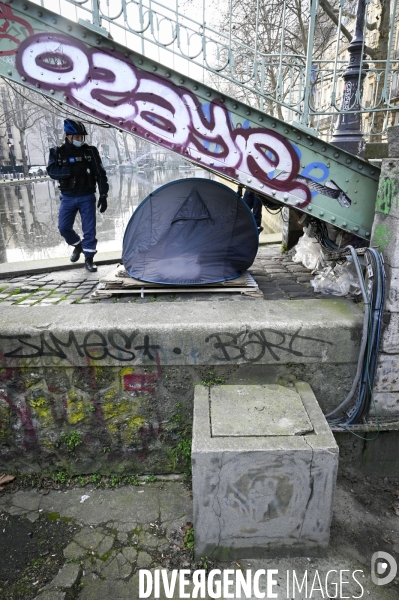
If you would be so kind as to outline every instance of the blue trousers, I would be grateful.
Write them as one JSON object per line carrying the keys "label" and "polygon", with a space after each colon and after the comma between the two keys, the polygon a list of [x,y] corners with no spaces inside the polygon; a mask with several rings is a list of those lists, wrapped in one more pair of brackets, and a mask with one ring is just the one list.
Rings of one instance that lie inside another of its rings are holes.
{"label": "blue trousers", "polygon": [[[81,241],[84,255],[89,257],[95,255],[97,242],[96,235],[96,198],[94,194],[75,197],[68,197],[61,194],[60,198],[61,200],[58,223],[59,230],[61,235],[69,245],[75,246]],[[78,212],[80,213],[83,233],[83,239],[81,240],[78,234],[73,228],[75,219]]]}

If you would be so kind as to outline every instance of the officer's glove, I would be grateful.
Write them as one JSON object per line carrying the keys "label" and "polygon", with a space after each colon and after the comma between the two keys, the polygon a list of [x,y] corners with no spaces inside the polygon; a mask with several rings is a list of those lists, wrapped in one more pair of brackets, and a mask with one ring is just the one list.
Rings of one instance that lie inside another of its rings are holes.
{"label": "officer's glove", "polygon": [[100,213],[104,213],[107,209],[107,196],[103,195],[102,194],[99,198],[97,206],[100,210]]}

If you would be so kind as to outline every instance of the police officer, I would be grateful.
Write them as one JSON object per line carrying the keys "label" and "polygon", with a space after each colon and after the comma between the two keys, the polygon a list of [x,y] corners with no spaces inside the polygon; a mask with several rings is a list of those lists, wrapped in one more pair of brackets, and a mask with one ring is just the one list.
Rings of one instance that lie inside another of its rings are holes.
{"label": "police officer", "polygon": [[[70,257],[71,262],[78,261],[82,252],[85,257],[85,266],[88,271],[95,272],[97,268],[93,261],[97,243],[96,234],[96,198],[95,193],[97,184],[99,191],[99,198],[97,206],[102,214],[107,208],[107,196],[109,188],[106,173],[102,165],[97,148],[86,144],[84,140],[87,133],[84,123],[67,118],[64,122],[64,130],[66,134],[65,142],[61,146],[50,149],[49,162],[47,168],[47,172],[52,179],[58,180],[61,193],[60,197],[61,203],[60,207],[58,225],[61,236],[65,239],[68,244],[75,247]],[[76,215],[79,211],[81,217],[83,236],[82,240],[73,227]]]}

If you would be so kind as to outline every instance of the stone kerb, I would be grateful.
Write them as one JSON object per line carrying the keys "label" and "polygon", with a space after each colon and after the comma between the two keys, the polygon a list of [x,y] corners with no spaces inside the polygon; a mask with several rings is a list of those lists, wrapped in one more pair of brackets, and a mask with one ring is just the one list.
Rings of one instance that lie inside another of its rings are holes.
{"label": "stone kerb", "polygon": [[[219,559],[260,558],[275,556],[316,555],[322,553],[328,545],[334,492],[338,462],[338,448],[310,387],[305,383],[296,383],[296,392],[280,386],[222,386],[211,391],[199,385],[195,389],[193,441],[192,449],[195,551],[197,557],[206,556]],[[255,432],[252,423],[254,411],[259,423]]]}
{"label": "stone kerb", "polygon": [[0,466],[6,470],[11,468],[26,472],[48,472],[63,469],[72,474],[100,472],[151,473],[181,472],[184,468],[172,451],[191,422],[194,385],[216,377],[226,382],[291,383],[300,376],[306,376],[323,399],[325,410],[335,408],[350,387],[356,366],[363,318],[361,308],[346,299],[268,302],[254,301],[250,303],[194,302],[181,305],[106,305],[33,308],[6,307],[2,311],[0,387]]}

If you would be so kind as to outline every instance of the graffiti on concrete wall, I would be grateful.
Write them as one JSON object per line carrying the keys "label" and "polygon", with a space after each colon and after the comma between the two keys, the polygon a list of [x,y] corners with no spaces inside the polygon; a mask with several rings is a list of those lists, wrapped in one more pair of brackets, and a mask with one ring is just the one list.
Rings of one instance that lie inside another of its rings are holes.
{"label": "graffiti on concrete wall", "polygon": [[[205,339],[205,343],[213,341],[213,348],[219,352],[211,356],[214,360],[227,362],[236,361],[242,359],[248,362],[254,363],[260,361],[264,357],[266,353],[274,360],[279,362],[283,353],[285,358],[290,357],[302,357],[305,355],[299,350],[295,349],[295,342],[301,340],[305,340],[312,343],[322,343],[325,345],[333,346],[332,342],[325,341],[317,338],[301,335],[301,327],[293,335],[274,330],[242,331],[238,333],[220,332],[212,334]],[[320,356],[320,351],[313,356]]]}
{"label": "graffiti on concrete wall", "polygon": [[101,369],[96,367],[59,369],[0,369],[0,442],[14,439],[15,446],[24,450],[42,449],[50,453],[60,447],[61,434],[71,428],[78,431],[83,443],[90,443],[94,446],[99,443],[109,451],[116,445],[120,450],[135,447],[139,461],[145,459],[150,440],[157,438],[162,427],[156,395],[163,374],[156,356],[156,367],[149,372],[139,372],[131,367]]}
{"label": "graffiti on concrete wall", "polygon": [[82,341],[78,342],[76,335],[73,331],[69,331],[66,337],[60,337],[51,332],[39,334],[38,338],[28,334],[21,334],[14,336],[0,335],[0,339],[17,341],[16,347],[3,353],[5,358],[32,358],[51,357],[61,359],[68,359],[74,356],[85,357],[91,360],[100,361],[108,357],[123,362],[129,362],[135,360],[136,356],[135,350],[151,360],[155,360],[155,352],[159,349],[158,345],[151,344],[148,335],[144,335],[142,343],[134,345],[134,341],[138,339],[139,331],[133,331],[130,335],[120,330],[111,330],[105,335],[97,330],[92,330],[86,333]]}
{"label": "graffiti on concrete wall", "polygon": [[[83,365],[97,364],[104,361],[108,364],[140,363],[147,364],[160,364],[160,355],[164,364],[175,363],[177,357],[182,355],[182,348],[172,343],[169,348],[149,335],[138,331],[126,332],[116,329],[104,332],[93,329],[81,335],[71,330],[66,333],[41,332],[37,335],[26,334],[6,335],[0,334],[2,357],[9,364],[29,364],[30,359],[36,364],[47,364],[47,358],[56,360],[58,364]],[[269,361],[276,362],[291,358],[319,357],[328,347],[334,345],[329,340],[304,335],[299,327],[293,334],[271,329],[215,332],[205,337],[204,342],[198,341],[198,347],[186,348],[187,356],[179,358],[179,362],[196,364],[200,362],[204,363],[248,362],[252,363]],[[311,354],[303,353],[304,348],[310,348],[302,342],[310,342],[312,349]]]}

